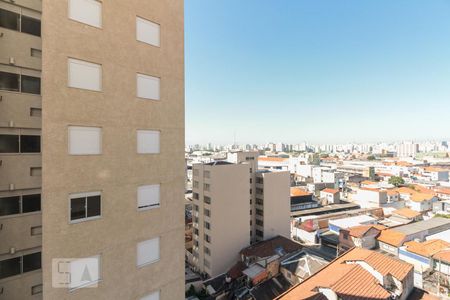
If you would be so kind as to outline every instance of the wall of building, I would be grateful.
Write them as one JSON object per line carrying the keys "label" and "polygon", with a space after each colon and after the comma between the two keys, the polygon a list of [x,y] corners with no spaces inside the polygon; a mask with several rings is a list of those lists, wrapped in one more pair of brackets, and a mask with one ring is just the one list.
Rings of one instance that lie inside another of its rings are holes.
{"label": "wall of building", "polygon": [[[184,213],[184,55],[183,0],[119,1],[102,1],[102,29],[68,19],[68,1],[43,0],[43,96],[43,195],[43,254],[44,298],[52,299],[138,299],[160,289],[161,299],[180,299],[184,297]],[[70,292],[66,289],[52,287],[52,259],[87,257],[101,254],[101,280],[96,288],[82,289]],[[102,128],[102,154],[73,156],[68,154],[68,125],[98,126]],[[102,191],[102,215],[100,219],[74,224],[69,223],[68,194],[87,191]],[[102,91],[98,92],[68,87],[68,57],[80,59],[102,65]],[[161,77],[161,99],[157,101],[137,99],[136,76],[137,72]],[[136,15],[161,25],[161,47],[156,47],[136,41]],[[161,183],[160,207],[144,211],[137,211],[137,187],[141,185]],[[159,154],[137,154],[136,129],[153,129],[161,131]],[[136,267],[138,242],[160,237],[160,260],[144,267]]]}

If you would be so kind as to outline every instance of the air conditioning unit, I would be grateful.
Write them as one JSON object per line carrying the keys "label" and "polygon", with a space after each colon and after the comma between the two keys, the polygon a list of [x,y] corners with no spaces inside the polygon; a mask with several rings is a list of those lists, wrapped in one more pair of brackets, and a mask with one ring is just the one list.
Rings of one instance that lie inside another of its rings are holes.
{"label": "air conditioning unit", "polygon": [[11,65],[15,65],[15,58],[14,57],[10,57],[9,60],[9,64]]}
{"label": "air conditioning unit", "polygon": [[11,126],[11,128],[14,127],[14,121],[12,120],[10,120],[8,124],[10,128]]}
{"label": "air conditioning unit", "polygon": [[9,253],[12,254],[10,255],[15,254],[16,250],[14,247],[11,247]]}
{"label": "air conditioning unit", "polygon": [[9,190],[11,191],[15,190],[15,186],[14,183],[10,183],[9,186]]}

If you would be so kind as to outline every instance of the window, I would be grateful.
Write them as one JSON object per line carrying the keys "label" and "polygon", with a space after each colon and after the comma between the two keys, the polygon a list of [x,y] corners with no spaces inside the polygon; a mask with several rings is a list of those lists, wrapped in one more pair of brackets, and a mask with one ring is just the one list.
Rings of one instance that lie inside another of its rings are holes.
{"label": "window", "polygon": [[204,227],[209,230],[211,229],[210,223],[205,221],[204,222]]}
{"label": "window", "polygon": [[[69,264],[69,268],[71,275],[72,280],[70,281],[69,288],[70,290],[74,290],[79,288],[96,285],[101,278],[101,255],[97,255],[91,257],[75,259],[71,260]],[[89,276],[84,276],[87,272]]]}
{"label": "window", "polygon": [[159,131],[147,130],[138,130],[137,133],[137,152],[140,154],[155,154],[160,153],[160,133]]}
{"label": "window", "polygon": [[91,192],[88,193],[71,194],[69,198],[70,200],[70,221],[73,222],[85,221],[91,219],[97,218],[101,216],[101,192]]}
{"label": "window", "polygon": [[262,195],[263,193],[263,189],[260,188],[256,188],[256,194]]}
{"label": "window", "polygon": [[41,149],[40,140],[41,142],[41,137],[38,135],[21,135],[20,138],[20,152],[23,153],[40,153]]}
{"label": "window", "polygon": [[13,91],[19,92],[20,91],[19,84],[20,80],[20,76],[19,74],[4,72],[0,71],[0,90]]}
{"label": "window", "polygon": [[17,135],[10,135],[0,134],[0,153],[18,153],[19,151],[19,136]]}
{"label": "window", "polygon": [[100,28],[102,27],[102,6],[101,2],[94,0],[69,0],[69,18],[76,21]]}
{"label": "window", "polygon": [[29,195],[22,195],[22,213],[27,213],[31,212],[40,211],[41,209],[41,194],[33,194]]}
{"label": "window", "polygon": [[41,117],[42,115],[42,109],[40,108],[30,108],[30,116],[35,117]]}
{"label": "window", "polygon": [[261,226],[263,226],[263,221],[258,219],[256,219],[256,225]]}
{"label": "window", "polygon": [[69,58],[68,61],[68,83],[69,87],[77,88],[95,91],[101,91],[102,87],[102,67],[101,65],[88,62],[80,60]]}
{"label": "window", "polygon": [[41,194],[33,194],[31,195],[13,196],[0,198],[0,216],[4,216],[9,215],[39,211],[41,210]]}
{"label": "window", "polygon": [[1,9],[0,10],[0,27],[1,27],[13,30],[19,31],[20,27],[19,24],[20,19],[20,15],[16,13],[7,10]]}
{"label": "window", "polygon": [[210,184],[204,183],[204,185],[203,186],[205,191],[210,191]]}
{"label": "window", "polygon": [[263,199],[257,198],[256,199],[256,204],[261,205],[263,205]]}
{"label": "window", "polygon": [[25,75],[21,75],[21,92],[24,93],[37,94],[38,96],[41,92],[40,88],[41,86],[41,79],[38,77],[29,76]]}
{"label": "window", "polygon": [[204,234],[204,239],[206,242],[211,243],[211,238],[208,234]]}
{"label": "window", "polygon": [[17,14],[17,13],[2,9],[0,9],[0,27],[23,32],[26,33],[37,36],[41,36],[41,21],[37,19],[22,15]]}
{"label": "window", "polygon": [[348,232],[343,231],[343,239],[348,240],[349,237]]}
{"label": "window", "polygon": [[147,99],[156,100],[160,100],[160,78],[152,76],[141,74],[137,74],[137,97]]}
{"label": "window", "polygon": [[256,211],[256,215],[263,216],[263,210],[259,209],[254,210]]}
{"label": "window", "polygon": [[0,261],[0,279],[6,278],[28,272],[36,270],[41,269],[41,252],[37,252],[30,254],[21,256]]}
{"label": "window", "polygon": [[193,193],[193,199],[198,200],[199,198],[199,194],[197,193]]}
{"label": "window", "polygon": [[208,217],[210,217],[210,210],[205,208],[204,211],[204,215]]}
{"label": "window", "polygon": [[205,246],[204,249],[205,254],[210,255],[211,255],[210,249],[209,248]]}
{"label": "window", "polygon": [[21,18],[21,32],[22,32],[41,37],[41,21],[37,19],[22,15]]}
{"label": "window", "polygon": [[160,298],[160,291],[155,291],[157,292],[154,292],[146,296],[141,298],[140,300],[159,300]]}
{"label": "window", "polygon": [[43,290],[43,285],[41,284],[37,284],[39,285],[35,285],[31,287],[31,294],[33,295],[42,294]]}
{"label": "window", "polygon": [[30,167],[30,176],[42,176],[42,168],[40,167]]}
{"label": "window", "polygon": [[196,228],[194,228],[194,234],[198,236],[199,234],[199,230]]}
{"label": "window", "polygon": [[101,133],[102,129],[97,127],[87,127],[73,126],[69,126],[68,130],[69,132],[69,154],[74,155],[90,155],[101,154]]}
{"label": "window", "polygon": [[258,230],[256,230],[256,235],[261,238],[263,238],[263,236],[264,236],[262,231]]}
{"label": "window", "polygon": [[159,47],[160,45],[160,25],[145,19],[138,17],[136,17],[136,22],[137,40],[151,45]]}
{"label": "window", "polygon": [[140,210],[144,210],[159,207],[160,205],[160,187],[159,183],[154,185],[149,185],[139,186],[138,189],[138,209]]}
{"label": "window", "polygon": [[206,171],[205,169],[204,173],[204,177],[206,178],[210,178],[210,171]]}
{"label": "window", "polygon": [[207,204],[211,204],[211,198],[207,196],[204,196],[204,202]]}
{"label": "window", "polygon": [[13,196],[11,197],[6,197],[0,198],[0,216],[11,215],[20,213],[20,196]]}
{"label": "window", "polygon": [[199,182],[194,180],[193,185],[194,188],[198,188],[199,186]]}
{"label": "window", "polygon": [[199,211],[199,206],[194,204],[194,211],[198,211],[197,212]]}
{"label": "window", "polygon": [[153,239],[152,239],[138,243],[137,248],[137,265],[138,267],[153,263],[159,260],[160,258],[160,238],[158,237]]}
{"label": "window", "polygon": [[42,51],[38,49],[32,48],[31,47],[31,51],[30,53],[31,57],[42,58]]}
{"label": "window", "polygon": [[30,228],[30,232],[31,236],[35,236],[42,235],[42,226],[34,226]]}

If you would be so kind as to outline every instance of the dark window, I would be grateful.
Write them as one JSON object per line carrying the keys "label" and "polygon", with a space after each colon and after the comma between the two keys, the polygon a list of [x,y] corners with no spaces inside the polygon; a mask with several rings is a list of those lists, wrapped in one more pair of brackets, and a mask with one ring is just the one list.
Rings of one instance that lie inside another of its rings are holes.
{"label": "dark window", "polygon": [[8,197],[0,198],[0,216],[10,215],[15,214],[19,214],[20,212],[20,196],[14,196],[12,197]]}
{"label": "dark window", "polygon": [[19,14],[9,11],[2,9],[0,9],[0,27],[4,27],[5,28],[14,30],[19,31]]}
{"label": "dark window", "polygon": [[6,278],[12,276],[20,274],[20,267],[21,257],[18,257],[9,259],[1,261],[0,262],[0,279]]}
{"label": "dark window", "polygon": [[102,215],[101,214],[101,195],[92,195],[94,196],[89,196],[70,199],[71,211],[71,220],[75,220],[88,218]]}
{"label": "dark window", "polygon": [[0,134],[0,153],[18,153],[19,151],[19,136],[17,135],[6,135]]}
{"label": "dark window", "polygon": [[259,237],[263,238],[264,235],[262,231],[258,230],[256,230],[256,235]]}
{"label": "dark window", "polygon": [[19,92],[19,81],[20,75],[18,74],[3,72],[0,71],[0,90],[15,91]]}
{"label": "dark window", "polygon": [[21,32],[22,32],[30,34],[37,36],[41,36],[41,21],[37,19],[32,18],[25,16],[21,15]]}
{"label": "dark window", "polygon": [[87,197],[87,217],[89,217],[100,216],[101,212],[101,196],[99,195],[95,195],[97,196],[93,196]]}
{"label": "dark window", "polygon": [[22,198],[22,212],[25,213],[37,211],[40,211],[41,209],[41,194],[33,194],[31,195],[23,195]]}
{"label": "dark window", "polygon": [[42,56],[42,51],[38,49],[31,48],[31,49],[30,53],[32,57],[41,58]]}
{"label": "dark window", "polygon": [[35,253],[26,255],[23,256],[23,273],[32,271],[36,270],[41,269],[41,252],[39,252]]}
{"label": "dark window", "polygon": [[41,80],[39,77],[28,76],[26,75],[22,75],[21,78],[21,92],[23,93],[40,94],[40,90]]}
{"label": "dark window", "polygon": [[20,138],[20,152],[23,153],[39,153],[41,149],[40,142],[40,136],[34,135],[21,135]]}
{"label": "dark window", "polygon": [[71,220],[75,220],[85,218],[86,209],[85,208],[85,200],[86,198],[82,197],[84,198],[75,198],[71,199]]}

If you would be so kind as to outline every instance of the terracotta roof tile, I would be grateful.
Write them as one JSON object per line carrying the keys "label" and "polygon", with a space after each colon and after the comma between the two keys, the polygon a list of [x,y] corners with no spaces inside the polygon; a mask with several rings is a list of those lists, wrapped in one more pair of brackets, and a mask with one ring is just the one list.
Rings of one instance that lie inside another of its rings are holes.
{"label": "terracotta roof tile", "polygon": [[423,242],[410,241],[405,243],[406,246],[408,251],[425,257],[431,257],[441,251],[445,249],[450,248],[450,243],[447,242],[439,239],[432,239],[434,240],[430,240]]}
{"label": "terracotta roof tile", "polygon": [[261,257],[268,257],[276,254],[276,249],[281,246],[285,252],[290,253],[302,249],[302,245],[296,242],[282,236],[276,236],[276,237],[263,241],[259,242],[241,250],[241,254],[248,257],[252,256]]}
{"label": "terracotta roof tile", "polygon": [[320,192],[330,193],[334,194],[339,193],[339,190],[337,189],[326,188]]}
{"label": "terracotta roof tile", "polygon": [[405,208],[398,209],[392,212],[392,213],[406,218],[411,219],[421,216],[421,213],[405,207]]}
{"label": "terracotta roof tile", "polygon": [[302,196],[308,196],[312,194],[306,191],[301,188],[295,187],[291,187],[290,190],[290,195],[291,197]]}
{"label": "terracotta roof tile", "polygon": [[401,246],[403,243],[406,237],[406,235],[400,232],[398,232],[392,229],[387,229],[389,230],[383,230],[377,239],[381,242],[397,247]]}

